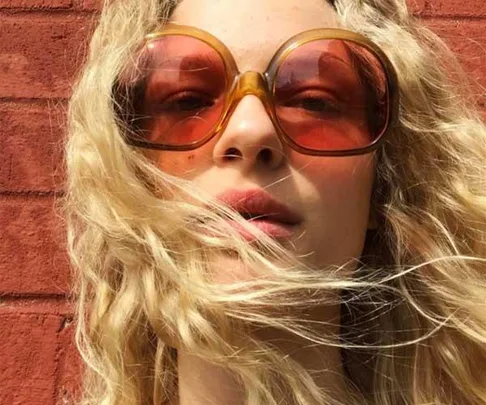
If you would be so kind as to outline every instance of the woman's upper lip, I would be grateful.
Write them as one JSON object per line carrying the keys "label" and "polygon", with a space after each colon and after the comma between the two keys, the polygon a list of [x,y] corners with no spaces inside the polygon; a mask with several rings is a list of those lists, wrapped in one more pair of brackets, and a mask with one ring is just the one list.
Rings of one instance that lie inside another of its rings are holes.
{"label": "woman's upper lip", "polygon": [[302,217],[297,213],[278,201],[267,192],[262,189],[252,189],[248,190],[230,189],[220,194],[216,197],[219,201],[229,206],[243,215],[259,216],[270,221],[279,222],[286,224],[295,225],[302,221]]}

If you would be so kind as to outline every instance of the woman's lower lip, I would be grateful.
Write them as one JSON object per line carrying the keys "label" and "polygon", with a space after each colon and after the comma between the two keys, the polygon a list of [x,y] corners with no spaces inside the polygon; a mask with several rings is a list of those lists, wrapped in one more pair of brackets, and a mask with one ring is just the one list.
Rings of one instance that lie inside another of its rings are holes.
{"label": "woman's lower lip", "polygon": [[[270,221],[265,219],[253,219],[248,221],[249,223],[257,228],[269,236],[273,238],[278,239],[289,238],[293,234],[295,229],[295,225],[287,224],[279,222]],[[229,221],[232,226],[243,236],[243,238],[249,241],[252,241],[256,239],[256,237],[250,233],[239,224],[235,221]]]}

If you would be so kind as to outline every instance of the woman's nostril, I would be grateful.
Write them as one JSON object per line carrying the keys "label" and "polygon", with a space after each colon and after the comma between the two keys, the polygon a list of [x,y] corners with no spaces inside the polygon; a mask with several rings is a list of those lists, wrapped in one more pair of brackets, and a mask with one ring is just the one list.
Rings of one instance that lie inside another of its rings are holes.
{"label": "woman's nostril", "polygon": [[241,158],[242,156],[242,155],[241,151],[236,148],[232,147],[227,149],[224,155],[224,158],[228,160],[232,160],[236,158]]}
{"label": "woman's nostril", "polygon": [[267,163],[271,161],[273,156],[271,149],[265,148],[259,152],[259,158],[263,163]]}

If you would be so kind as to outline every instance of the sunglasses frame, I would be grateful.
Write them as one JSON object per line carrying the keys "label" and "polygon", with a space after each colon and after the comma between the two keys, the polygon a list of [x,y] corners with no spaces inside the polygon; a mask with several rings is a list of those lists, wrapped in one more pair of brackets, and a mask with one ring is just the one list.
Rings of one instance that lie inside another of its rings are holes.
{"label": "sunglasses frame", "polygon": [[[243,73],[239,72],[233,56],[229,49],[218,39],[211,34],[198,28],[190,26],[168,23],[162,30],[146,35],[144,46],[165,36],[174,35],[179,35],[192,37],[202,41],[214,49],[220,56],[224,65],[228,87],[225,98],[223,110],[218,120],[209,132],[199,140],[190,144],[182,145],[170,145],[156,144],[131,138],[127,138],[127,143],[133,146],[156,150],[187,151],[199,148],[225,129],[232,114],[243,97],[250,94],[257,96],[263,104],[276,130],[279,139],[293,149],[303,154],[318,156],[348,156],[368,153],[378,148],[395,126],[397,122],[399,105],[398,84],[397,74],[391,62],[382,50],[374,43],[365,37],[357,33],[342,29],[314,29],[302,32],[290,38],[279,47],[267,66],[265,72],[248,71]],[[275,91],[275,78],[282,63],[291,52],[303,44],[320,39],[339,39],[353,42],[365,48],[377,57],[383,68],[387,79],[388,109],[388,116],[387,125],[373,143],[365,147],[346,150],[318,150],[305,148],[295,143],[281,126],[275,112],[275,108],[271,100]]]}

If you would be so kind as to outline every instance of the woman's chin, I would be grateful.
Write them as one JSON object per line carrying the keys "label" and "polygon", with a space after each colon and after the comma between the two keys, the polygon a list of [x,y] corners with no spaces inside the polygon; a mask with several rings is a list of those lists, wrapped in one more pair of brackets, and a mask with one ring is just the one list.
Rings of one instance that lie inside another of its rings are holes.
{"label": "woman's chin", "polygon": [[258,278],[258,274],[255,270],[248,266],[239,258],[237,254],[226,254],[216,257],[211,264],[211,281],[216,284],[231,284],[254,280]]}

